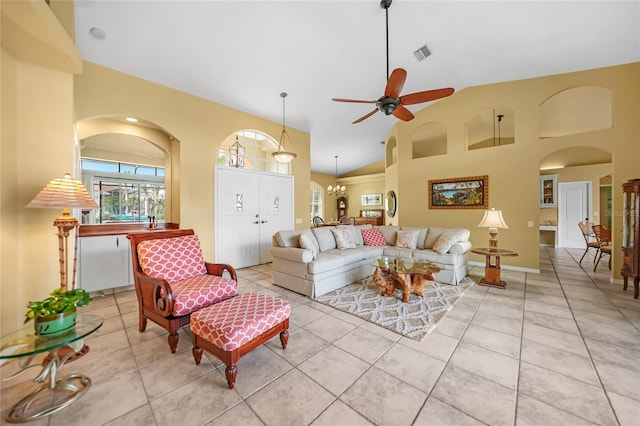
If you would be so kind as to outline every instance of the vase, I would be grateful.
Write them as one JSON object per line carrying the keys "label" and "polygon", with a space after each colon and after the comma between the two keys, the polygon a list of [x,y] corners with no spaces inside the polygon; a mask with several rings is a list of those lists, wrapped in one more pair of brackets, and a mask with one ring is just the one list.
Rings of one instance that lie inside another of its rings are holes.
{"label": "vase", "polygon": [[76,323],[77,313],[75,308],[73,310],[51,315],[38,317],[34,318],[35,334],[43,336],[52,336],[63,332],[73,327]]}

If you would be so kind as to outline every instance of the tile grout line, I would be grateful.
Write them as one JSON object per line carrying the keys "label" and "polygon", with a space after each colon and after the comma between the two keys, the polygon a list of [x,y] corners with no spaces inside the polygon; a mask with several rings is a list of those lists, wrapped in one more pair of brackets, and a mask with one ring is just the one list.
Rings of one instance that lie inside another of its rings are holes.
{"label": "tile grout line", "polygon": [[[619,426],[621,424],[616,412],[610,399],[607,391],[603,383],[590,350],[585,339],[580,325],[575,316],[573,309],[570,304],[563,286],[562,281],[552,260],[552,264],[560,285],[560,287],[567,303],[568,308],[577,327],[581,339],[587,352],[588,356],[601,388],[608,403],[612,413]],[[591,282],[595,285],[593,278],[586,273],[579,263],[578,267],[585,272]],[[576,262],[574,257],[566,249],[564,250],[574,262]]]}

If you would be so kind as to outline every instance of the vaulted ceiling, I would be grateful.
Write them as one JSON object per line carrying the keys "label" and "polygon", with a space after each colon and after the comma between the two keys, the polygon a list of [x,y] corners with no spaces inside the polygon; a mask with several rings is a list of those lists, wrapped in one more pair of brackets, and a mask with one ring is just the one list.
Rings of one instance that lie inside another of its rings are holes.
{"label": "vaulted ceiling", "polygon": [[[339,155],[339,175],[384,159],[384,147],[380,144],[398,119],[379,112],[358,125],[351,122],[373,110],[373,105],[332,102],[333,97],[375,100],[382,96],[386,80],[385,11],[378,0],[325,1],[103,1],[75,0],[76,38],[78,47],[86,60],[177,89],[280,123],[282,119],[282,91],[286,92],[286,125],[311,133],[311,171],[331,174],[335,172],[335,155]],[[640,1],[427,1],[395,0],[389,10],[389,44],[390,68],[404,67],[409,73],[402,94],[452,86],[458,91],[466,87],[602,67],[640,61]],[[421,62],[412,53],[426,44],[432,54]],[[89,33],[92,27],[100,28],[107,36],[102,41]],[[421,104],[407,107],[414,113],[430,104]]]}

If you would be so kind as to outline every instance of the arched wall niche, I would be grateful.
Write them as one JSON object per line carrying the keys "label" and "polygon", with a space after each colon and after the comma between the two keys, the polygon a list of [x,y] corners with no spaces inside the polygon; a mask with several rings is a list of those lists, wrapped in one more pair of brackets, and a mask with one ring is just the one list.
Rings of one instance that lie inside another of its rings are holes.
{"label": "arched wall niche", "polygon": [[398,150],[396,137],[392,136],[387,142],[385,149],[386,167],[388,167],[396,163],[397,163]]}
{"label": "arched wall niche", "polygon": [[445,126],[440,123],[432,122],[434,123],[426,123],[413,131],[411,135],[412,149],[412,159],[428,157],[447,154],[447,130]]}
{"label": "arched wall niche", "polygon": [[505,107],[495,106],[481,111],[465,123],[467,146],[468,150],[491,148],[515,143],[515,114],[513,110]]}
{"label": "arched wall niche", "polygon": [[595,147],[587,146],[575,146],[568,148],[562,149],[552,152],[540,160],[540,170],[549,170],[562,169],[571,167],[595,165],[600,164],[607,164],[612,162],[612,153]]}
{"label": "arched wall niche", "polygon": [[612,117],[612,93],[609,88],[598,86],[578,86],[561,91],[551,96],[541,103],[539,107],[540,132],[539,139],[552,138],[610,128],[613,126]]}

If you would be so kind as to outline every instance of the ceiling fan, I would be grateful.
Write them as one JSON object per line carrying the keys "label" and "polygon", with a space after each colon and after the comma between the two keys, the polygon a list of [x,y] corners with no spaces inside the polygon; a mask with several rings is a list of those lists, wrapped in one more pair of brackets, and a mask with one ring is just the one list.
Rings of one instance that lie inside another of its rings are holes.
{"label": "ceiling fan", "polygon": [[380,5],[385,10],[386,16],[386,42],[387,64],[387,83],[385,88],[384,95],[377,100],[370,101],[339,98],[332,98],[333,101],[341,102],[362,103],[376,103],[376,109],[354,121],[353,124],[361,122],[374,114],[378,111],[382,112],[386,115],[394,115],[395,117],[404,121],[411,121],[414,117],[413,113],[406,108],[405,105],[412,105],[431,101],[446,97],[450,95],[454,92],[454,88],[446,88],[417,92],[405,95],[400,95],[406,79],[407,74],[406,70],[399,68],[394,69],[389,77],[389,37],[388,10],[393,0],[381,0]]}

